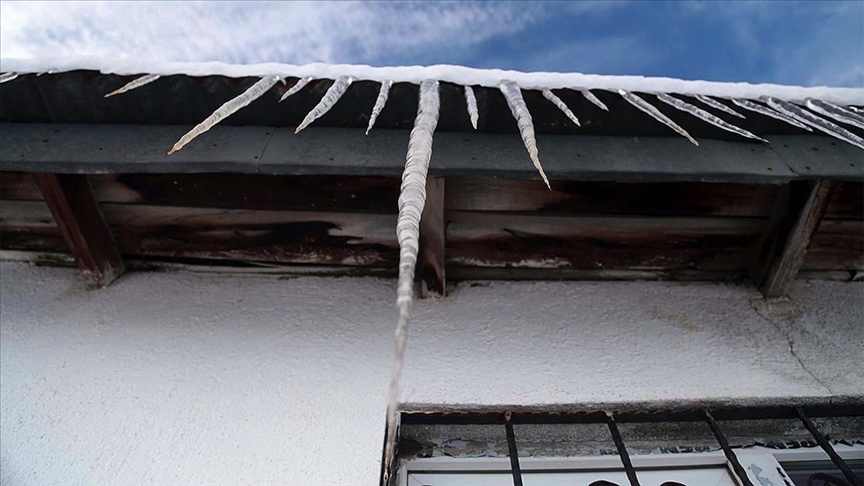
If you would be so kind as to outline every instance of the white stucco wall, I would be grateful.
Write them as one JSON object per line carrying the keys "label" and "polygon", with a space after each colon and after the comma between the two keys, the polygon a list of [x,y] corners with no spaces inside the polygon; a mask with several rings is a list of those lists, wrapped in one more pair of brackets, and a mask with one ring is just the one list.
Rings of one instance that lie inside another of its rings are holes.
{"label": "white stucco wall", "polygon": [[[22,485],[63,484],[376,484],[379,471],[395,310],[395,281],[374,279],[276,278],[211,276],[180,273],[135,273],[126,275],[109,288],[86,292],[74,271],[5,263],[0,264],[0,483]],[[864,394],[864,302],[864,283],[796,282],[792,302],[767,304],[747,285],[652,283],[485,283],[461,286],[445,301],[419,301],[410,333],[403,401],[416,404],[497,405],[543,405],[707,398],[762,398]]]}

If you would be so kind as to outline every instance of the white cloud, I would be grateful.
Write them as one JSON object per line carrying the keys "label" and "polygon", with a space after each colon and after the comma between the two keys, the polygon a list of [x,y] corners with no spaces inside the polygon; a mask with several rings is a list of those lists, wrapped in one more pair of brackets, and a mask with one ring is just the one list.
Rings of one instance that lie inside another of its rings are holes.
{"label": "white cloud", "polygon": [[5,57],[76,56],[105,56],[184,61],[220,61],[246,63],[275,61],[292,63],[323,62],[351,62],[378,63],[394,54],[410,55],[426,49],[464,49],[497,35],[516,32],[545,13],[546,6],[527,3],[464,3],[267,2],[9,2],[0,2],[0,56]]}

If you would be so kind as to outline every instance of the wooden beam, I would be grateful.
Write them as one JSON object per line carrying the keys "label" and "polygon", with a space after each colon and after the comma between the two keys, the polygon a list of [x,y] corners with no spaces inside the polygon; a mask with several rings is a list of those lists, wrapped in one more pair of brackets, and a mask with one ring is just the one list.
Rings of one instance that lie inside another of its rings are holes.
{"label": "wooden beam", "polygon": [[70,174],[35,173],[34,178],[78,266],[88,283],[95,286],[106,286],[124,272],[123,261],[98,203],[86,175]]}
{"label": "wooden beam", "polygon": [[445,181],[443,177],[428,177],[426,187],[426,201],[420,223],[419,273],[421,280],[421,296],[425,298],[430,296],[443,297],[445,293],[446,280],[445,275],[445,231],[444,208]]}
{"label": "wooden beam", "polygon": [[774,212],[762,241],[754,270],[754,279],[765,297],[769,298],[786,296],[792,283],[801,267],[809,244],[825,213],[836,183],[831,181],[820,180],[818,181],[796,181],[784,186],[778,198]]}

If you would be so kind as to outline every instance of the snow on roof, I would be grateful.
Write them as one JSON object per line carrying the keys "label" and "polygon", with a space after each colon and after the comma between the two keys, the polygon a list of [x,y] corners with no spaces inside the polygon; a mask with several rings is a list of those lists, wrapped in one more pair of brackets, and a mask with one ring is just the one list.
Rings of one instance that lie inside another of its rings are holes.
{"label": "snow on roof", "polygon": [[356,80],[407,82],[417,84],[427,79],[472,86],[497,87],[502,80],[512,80],[524,89],[601,89],[615,91],[620,89],[648,93],[669,93],[701,95],[729,98],[757,99],[763,96],[770,96],[786,101],[797,102],[812,98],[844,105],[864,105],[864,88],[805,87],[770,84],[730,83],[706,81],[694,81],[660,77],[595,75],[578,73],[526,72],[496,69],[480,69],[451,65],[376,67],[364,65],[314,63],[305,65],[270,63],[241,65],[218,62],[160,62],[132,59],[110,60],[88,57],[76,58],[40,59],[0,59],[0,71],[24,73],[60,72],[76,70],[95,70],[106,74],[129,75],[148,74],[196,76],[257,77],[276,75],[284,77],[336,79],[341,76],[348,76]]}

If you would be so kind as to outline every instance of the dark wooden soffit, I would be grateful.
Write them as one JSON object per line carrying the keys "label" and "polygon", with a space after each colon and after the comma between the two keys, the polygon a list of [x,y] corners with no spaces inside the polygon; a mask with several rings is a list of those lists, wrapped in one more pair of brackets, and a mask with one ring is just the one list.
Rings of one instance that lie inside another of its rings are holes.
{"label": "dark wooden soffit", "polygon": [[[0,129],[0,169],[33,172],[74,173],[189,173],[222,172],[235,173],[400,176],[407,148],[408,130],[375,130],[366,137],[362,130],[338,128],[311,128],[296,136],[290,128],[254,127],[216,127],[170,157],[166,151],[190,128],[183,126],[102,125],[2,123]],[[864,157],[859,149],[825,137],[808,135],[775,136],[771,145],[705,140],[697,148],[682,138],[539,135],[540,158],[551,179],[564,180],[638,182],[672,182],[695,181],[779,184],[798,179],[864,180]],[[517,179],[538,178],[519,135],[441,132],[435,135],[430,174],[444,176],[486,176]]]}

